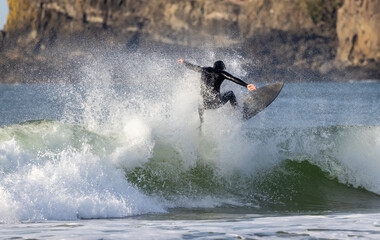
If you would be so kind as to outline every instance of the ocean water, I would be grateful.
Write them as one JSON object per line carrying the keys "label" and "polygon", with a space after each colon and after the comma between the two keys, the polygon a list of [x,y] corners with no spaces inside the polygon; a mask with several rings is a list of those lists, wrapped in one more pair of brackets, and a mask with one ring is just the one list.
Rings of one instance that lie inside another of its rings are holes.
{"label": "ocean water", "polygon": [[[174,61],[165,60],[139,63],[132,61],[122,67],[126,82],[112,83],[112,74],[107,64],[96,62],[86,65],[78,75],[78,84],[37,84],[0,85],[0,239],[284,239],[347,239],[351,238],[380,239],[380,83],[375,81],[350,82],[286,83],[278,98],[263,112],[246,122],[241,121],[239,113],[227,105],[205,114],[205,122],[200,131],[197,110],[199,98],[199,75],[186,70]],[[222,90],[233,89],[240,100],[247,90],[226,81]],[[231,73],[241,76],[245,74],[236,61],[228,66]]]}

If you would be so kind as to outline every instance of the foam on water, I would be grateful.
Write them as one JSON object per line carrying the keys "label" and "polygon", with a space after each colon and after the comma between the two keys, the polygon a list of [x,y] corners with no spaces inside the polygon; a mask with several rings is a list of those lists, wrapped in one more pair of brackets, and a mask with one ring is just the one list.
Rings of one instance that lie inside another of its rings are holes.
{"label": "foam on water", "polygon": [[[32,156],[26,153],[18,154],[19,148],[15,146],[15,140],[2,143],[9,145],[3,149],[2,159],[9,163],[3,161],[0,193],[1,222],[18,221],[39,221],[47,219],[67,220],[81,218],[97,218],[122,217],[152,212],[162,212],[166,211],[155,200],[143,194],[126,181],[122,170],[116,168],[90,151],[89,146],[83,145],[79,151],[69,146],[63,149],[58,153],[54,153],[47,151],[40,153],[36,156]],[[17,158],[12,157],[17,153]]]}
{"label": "foam on water", "polygon": [[379,214],[341,214],[319,215],[269,216],[254,214],[245,215],[231,214],[199,214],[196,219],[182,219],[177,217],[173,219],[169,217],[153,219],[135,218],[108,220],[104,220],[72,222],[64,223],[58,222],[36,223],[24,223],[21,228],[20,225],[7,225],[0,227],[0,234],[5,238],[52,239],[60,238],[81,239],[106,238],[111,239],[186,239],[190,238],[203,239],[246,239],[259,238],[282,239],[286,238],[295,239],[352,239],[356,238],[371,239],[379,239],[380,233]]}

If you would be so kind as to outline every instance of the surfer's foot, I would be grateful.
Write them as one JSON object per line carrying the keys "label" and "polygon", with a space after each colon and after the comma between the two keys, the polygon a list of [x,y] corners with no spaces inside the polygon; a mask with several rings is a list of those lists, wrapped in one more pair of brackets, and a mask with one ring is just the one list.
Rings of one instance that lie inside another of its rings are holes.
{"label": "surfer's foot", "polygon": [[200,125],[197,129],[200,136],[202,135],[202,125]]}
{"label": "surfer's foot", "polygon": [[235,110],[240,110],[240,106],[237,104],[231,104],[232,108]]}

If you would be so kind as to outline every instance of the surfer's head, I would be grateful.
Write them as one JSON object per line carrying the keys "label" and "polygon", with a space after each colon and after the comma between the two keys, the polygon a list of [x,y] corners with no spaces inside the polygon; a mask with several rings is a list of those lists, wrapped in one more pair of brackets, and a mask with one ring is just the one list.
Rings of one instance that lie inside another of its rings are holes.
{"label": "surfer's head", "polygon": [[218,70],[221,70],[222,71],[226,69],[224,62],[220,60],[216,61],[214,64],[214,68]]}

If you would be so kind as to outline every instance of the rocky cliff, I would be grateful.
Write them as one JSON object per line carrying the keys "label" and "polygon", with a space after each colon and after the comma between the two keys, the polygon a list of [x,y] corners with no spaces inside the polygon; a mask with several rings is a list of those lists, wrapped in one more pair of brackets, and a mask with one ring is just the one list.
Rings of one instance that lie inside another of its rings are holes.
{"label": "rocky cliff", "polygon": [[339,39],[339,44],[337,56],[337,60],[345,63],[349,65],[360,66],[364,66],[373,63],[380,63],[380,1],[376,0],[346,0],[342,8],[338,12],[338,16],[337,31]]}
{"label": "rocky cliff", "polygon": [[291,0],[252,0],[248,1],[230,0],[209,1],[191,0],[182,1],[174,0],[147,0],[129,1],[121,0],[117,1],[71,0],[64,1],[46,0],[9,0],[10,13],[5,28],[6,32],[19,34],[21,32],[35,32],[34,38],[39,38],[58,33],[88,33],[92,30],[99,30],[106,31],[110,29],[112,33],[110,37],[127,37],[136,33],[149,35],[151,39],[167,43],[197,46],[205,41],[214,43],[221,47],[241,42],[245,39],[253,36],[258,29],[274,29],[286,31],[297,31],[301,29],[309,29],[315,27],[310,16],[304,10],[299,3],[295,3]]}
{"label": "rocky cliff", "polygon": [[[380,57],[372,56],[374,46],[378,47],[380,31],[375,21],[379,8],[377,1],[362,1],[346,0],[337,17],[337,10],[343,5],[343,0],[185,0],[68,0],[64,1],[44,0],[8,0],[10,11],[3,35],[0,63],[0,71],[4,77],[1,81],[13,82],[18,81],[46,81],[40,76],[53,74],[77,67],[78,59],[88,57],[96,49],[115,49],[126,52],[151,50],[153,46],[160,51],[174,50],[183,53],[203,52],[205,48],[215,51],[229,51],[247,58],[245,67],[257,77],[274,80],[283,78],[302,80],[336,78],[345,78],[345,69],[338,68],[359,64],[369,59],[377,65]],[[350,24],[351,19],[357,19],[358,28],[347,29],[344,24]],[[366,36],[371,35],[370,39],[378,38],[369,42],[360,37],[363,28],[368,31]],[[372,71],[371,75],[378,76],[376,71]],[[356,46],[350,48],[349,43]],[[363,13],[368,13],[366,18]]]}

